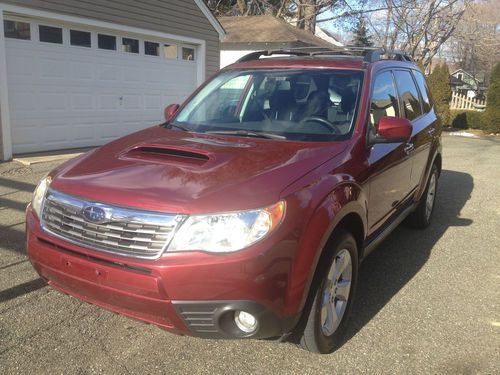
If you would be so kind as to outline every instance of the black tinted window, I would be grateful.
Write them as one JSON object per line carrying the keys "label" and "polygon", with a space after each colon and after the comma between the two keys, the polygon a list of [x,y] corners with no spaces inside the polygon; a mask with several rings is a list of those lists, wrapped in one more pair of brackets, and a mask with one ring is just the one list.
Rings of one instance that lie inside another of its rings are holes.
{"label": "black tinted window", "polygon": [[378,75],[375,79],[372,97],[370,115],[372,124],[376,127],[378,126],[378,122],[380,118],[385,116],[390,117],[395,117],[399,116],[398,99],[396,90],[391,72],[387,71]]}
{"label": "black tinted window", "polygon": [[144,44],[145,49],[145,53],[146,55],[155,56],[159,56],[159,43],[157,43],[145,41]]}
{"label": "black tinted window", "polygon": [[4,20],[4,36],[8,38],[13,38],[17,39],[30,40],[30,24],[28,23],[8,20]]}
{"label": "black tinted window", "polygon": [[91,33],[82,31],[70,30],[70,44],[74,46],[86,47],[90,48],[91,46]]}
{"label": "black tinted window", "polygon": [[422,73],[418,71],[414,71],[414,75],[422,97],[424,113],[428,113],[430,110],[432,106],[430,97],[429,90],[424,77]]}
{"label": "black tinted window", "polygon": [[40,25],[39,28],[39,40],[42,42],[61,44],[63,43],[62,28],[47,26]]}
{"label": "black tinted window", "polygon": [[399,93],[402,99],[405,117],[409,120],[412,120],[418,117],[422,114],[421,105],[419,98],[418,91],[416,87],[413,79],[409,71],[395,71],[395,78]]}
{"label": "black tinted window", "polygon": [[102,34],[98,34],[98,47],[99,49],[112,50],[116,50],[116,37],[114,36],[106,35]]}
{"label": "black tinted window", "polygon": [[139,41],[136,39],[126,38],[122,38],[122,50],[123,52],[134,53],[139,53]]}

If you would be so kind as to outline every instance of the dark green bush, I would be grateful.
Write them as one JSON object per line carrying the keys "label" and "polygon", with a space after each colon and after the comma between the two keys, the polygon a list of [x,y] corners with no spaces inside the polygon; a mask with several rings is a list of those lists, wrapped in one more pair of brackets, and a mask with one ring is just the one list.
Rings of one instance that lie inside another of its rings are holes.
{"label": "dark green bush", "polygon": [[429,76],[427,81],[434,101],[437,112],[441,119],[444,125],[451,125],[450,107],[449,107],[452,94],[450,83],[450,74],[448,66],[444,63],[436,67]]}
{"label": "dark green bush", "polygon": [[483,125],[482,129],[489,133],[500,133],[500,63],[497,63],[494,68],[491,76],[487,94],[487,100],[486,109],[484,113],[483,121]]}
{"label": "dark green bush", "polygon": [[483,129],[484,125],[483,124],[483,120],[484,112],[475,111],[469,110],[451,110],[451,124],[453,128],[462,129],[470,129],[468,128],[477,129]]}

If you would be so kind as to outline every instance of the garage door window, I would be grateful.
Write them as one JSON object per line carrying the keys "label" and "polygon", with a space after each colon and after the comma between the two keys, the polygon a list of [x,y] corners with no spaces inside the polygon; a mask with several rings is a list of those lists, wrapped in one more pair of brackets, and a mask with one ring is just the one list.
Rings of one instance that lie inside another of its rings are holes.
{"label": "garage door window", "polygon": [[195,52],[194,48],[190,48],[184,47],[182,49],[182,56],[183,60],[194,61],[195,59]]}
{"label": "garage door window", "polygon": [[39,40],[42,42],[53,43],[58,44],[62,44],[63,42],[62,28],[54,27],[49,26],[39,25]]}
{"label": "garage door window", "polygon": [[74,30],[70,30],[70,42],[72,46],[86,47],[89,48],[91,47],[91,33],[89,32],[80,31]]}
{"label": "garage door window", "polygon": [[126,38],[122,38],[122,51],[125,52],[130,53],[134,53],[138,54],[139,52],[139,41],[136,39]]}
{"label": "garage door window", "polygon": [[177,59],[178,57],[178,49],[177,45],[171,44],[164,44],[164,49],[165,57],[168,59]]}
{"label": "garage door window", "polygon": [[98,34],[98,47],[99,49],[110,50],[116,50],[116,37],[114,36],[102,34]]}
{"label": "garage door window", "polygon": [[31,37],[30,32],[30,24],[28,23],[16,21],[4,20],[4,36],[7,38],[21,39],[26,40],[30,40]]}
{"label": "garage door window", "polygon": [[160,47],[159,43],[145,41],[144,44],[144,50],[146,55],[155,56],[159,56],[159,53]]}

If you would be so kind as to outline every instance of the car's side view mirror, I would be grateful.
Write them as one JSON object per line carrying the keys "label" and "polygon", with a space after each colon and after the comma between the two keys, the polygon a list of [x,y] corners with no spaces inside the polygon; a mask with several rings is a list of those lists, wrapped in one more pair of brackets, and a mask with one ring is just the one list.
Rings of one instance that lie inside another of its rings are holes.
{"label": "car's side view mirror", "polygon": [[171,120],[178,110],[180,106],[178,105],[180,104],[170,104],[165,108],[164,113],[165,120],[168,122]]}
{"label": "car's side view mirror", "polygon": [[388,117],[384,116],[379,119],[378,128],[377,133],[370,132],[368,138],[368,143],[370,146],[374,144],[381,143],[392,143],[405,142],[409,140],[411,136],[413,128],[411,123],[408,119],[397,117]]}

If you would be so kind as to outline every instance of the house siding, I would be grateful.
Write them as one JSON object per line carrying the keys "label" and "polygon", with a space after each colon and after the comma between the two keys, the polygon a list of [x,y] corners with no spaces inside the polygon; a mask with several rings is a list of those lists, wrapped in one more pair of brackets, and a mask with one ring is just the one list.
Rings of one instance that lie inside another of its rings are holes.
{"label": "house siding", "polygon": [[206,76],[209,77],[219,70],[220,51],[219,36],[217,32],[193,0],[55,0],[2,0],[0,3],[15,5],[74,16],[82,17],[160,32],[206,40]]}

